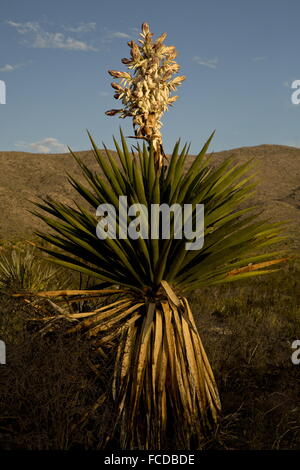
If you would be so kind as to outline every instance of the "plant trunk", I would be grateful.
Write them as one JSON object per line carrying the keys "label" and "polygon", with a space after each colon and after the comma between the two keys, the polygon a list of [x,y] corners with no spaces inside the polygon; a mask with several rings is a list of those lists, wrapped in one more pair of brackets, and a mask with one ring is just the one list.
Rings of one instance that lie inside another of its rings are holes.
{"label": "plant trunk", "polygon": [[116,425],[119,429],[121,449],[157,450],[173,448],[198,449],[203,439],[216,425],[221,407],[217,388],[211,368],[198,333],[188,301],[183,297],[180,301],[180,305],[175,305],[169,298],[146,304],[138,321],[123,329],[116,365],[113,390],[118,409],[118,419]]}

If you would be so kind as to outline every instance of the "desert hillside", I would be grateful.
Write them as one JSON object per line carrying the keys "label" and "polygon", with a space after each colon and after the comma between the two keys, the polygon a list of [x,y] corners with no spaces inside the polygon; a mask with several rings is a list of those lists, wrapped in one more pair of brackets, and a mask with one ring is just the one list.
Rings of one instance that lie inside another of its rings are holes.
{"label": "desert hillside", "polygon": [[[66,203],[71,203],[73,199],[77,201],[81,201],[67,180],[66,171],[80,181],[84,181],[81,171],[73,158],[70,154],[36,154],[17,152],[0,152],[0,239],[12,240],[31,237],[33,232],[37,229],[47,230],[45,225],[27,211],[34,207],[28,200],[36,200],[47,195]],[[264,217],[276,220],[290,220],[290,232],[295,246],[300,246],[300,236],[299,232],[300,218],[300,149],[286,146],[270,145],[263,145],[254,147],[244,147],[213,154],[212,162],[217,163],[232,155],[236,161],[243,162],[253,157],[257,163],[256,173],[259,181],[253,201],[264,210]],[[98,168],[91,151],[83,151],[76,154],[94,170]],[[189,156],[191,162],[194,156]]]}

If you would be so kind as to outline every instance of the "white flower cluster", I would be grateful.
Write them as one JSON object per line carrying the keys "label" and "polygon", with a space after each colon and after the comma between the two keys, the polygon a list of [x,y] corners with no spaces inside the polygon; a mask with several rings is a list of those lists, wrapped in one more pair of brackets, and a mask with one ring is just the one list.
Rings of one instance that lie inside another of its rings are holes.
{"label": "white flower cluster", "polygon": [[121,118],[132,116],[135,135],[135,138],[145,139],[148,143],[153,142],[158,167],[162,166],[162,138],[160,130],[162,124],[160,120],[162,115],[178,98],[178,96],[170,97],[170,92],[175,90],[185,79],[185,76],[179,76],[170,80],[173,74],[177,73],[181,67],[173,60],[177,57],[177,52],[174,46],[166,47],[163,43],[168,34],[164,33],[158,37],[156,41],[152,42],[152,34],[147,23],[143,23],[141,35],[143,39],[139,39],[141,46],[137,45],[134,41],[127,42],[130,48],[131,59],[122,58],[122,63],[126,65],[130,69],[134,69],[134,75],[132,76],[128,73],[111,70],[107,71],[110,75],[121,80],[121,85],[115,82],[111,84],[116,91],[114,97],[122,101],[124,105],[124,109],[112,109],[104,113],[112,116],[119,113]]}

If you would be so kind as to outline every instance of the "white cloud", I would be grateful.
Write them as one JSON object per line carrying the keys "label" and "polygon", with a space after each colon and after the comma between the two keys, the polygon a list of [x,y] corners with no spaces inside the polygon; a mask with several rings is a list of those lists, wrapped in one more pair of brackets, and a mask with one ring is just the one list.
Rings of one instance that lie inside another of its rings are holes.
{"label": "white cloud", "polygon": [[96,51],[97,49],[87,44],[86,42],[80,41],[70,37],[66,37],[61,33],[52,33],[44,32],[41,34],[37,34],[37,35],[33,44],[33,47],[38,48],[50,48],[70,50],[92,51]]}
{"label": "white cloud", "polygon": [[295,141],[290,141],[283,144],[284,145],[292,147],[300,148],[300,141],[294,140]]}
{"label": "white cloud", "polygon": [[102,28],[103,35],[101,41],[102,44],[109,44],[115,39],[131,39],[131,36],[128,34],[123,32],[117,31],[113,31],[109,30],[105,27]]}
{"label": "white cloud", "polygon": [[216,68],[218,63],[218,59],[217,58],[213,59],[203,59],[198,56],[195,56],[191,59],[199,65],[202,65],[211,68],[215,69]]}
{"label": "white cloud", "polygon": [[15,70],[16,66],[10,65],[11,64],[7,64],[4,66],[0,67],[0,72],[9,72]]}
{"label": "white cloud", "polygon": [[[25,45],[36,48],[49,48],[69,50],[92,51],[99,51],[99,48],[92,45],[83,40],[72,37],[75,34],[81,34],[95,31],[96,27],[96,22],[83,22],[73,26],[71,25],[64,25],[60,28],[65,32],[57,31],[51,32],[38,22],[34,22],[30,21],[22,23],[9,20],[7,24],[16,30],[23,38],[22,43]],[[112,31],[102,27],[103,35],[101,41],[102,45],[100,48],[110,43],[115,39],[129,39],[132,37],[128,34],[120,31]],[[68,32],[73,35],[69,37]]]}
{"label": "white cloud", "polygon": [[15,65],[10,64],[7,64],[1,67],[0,68],[0,72],[10,72],[15,70],[26,65],[27,64],[21,63],[17,64],[13,64]]}
{"label": "white cloud", "polygon": [[138,36],[141,32],[141,30],[135,27],[131,28],[130,29],[133,34],[138,34]]}
{"label": "white cloud", "polygon": [[39,24],[36,22],[32,22],[20,23],[14,22],[9,20],[8,22],[7,20],[7,24],[13,27],[17,30],[17,32],[21,34],[25,34],[31,32],[37,32],[40,28]]}
{"label": "white cloud", "polygon": [[254,57],[251,59],[255,62],[257,62],[265,60],[265,57],[263,56],[256,56],[258,57]]}
{"label": "white cloud", "polygon": [[46,31],[36,22],[17,23],[12,21],[7,22],[11,27],[15,28],[18,33],[22,35],[29,35],[33,37],[29,40],[24,43],[35,48],[50,48],[70,50],[91,51],[97,51],[96,48],[83,41],[80,41],[71,37],[66,37],[63,33],[59,32],[50,32]]}
{"label": "white cloud", "polygon": [[110,34],[112,38],[129,38],[130,40],[130,35],[127,34],[122,32],[117,32],[118,31],[114,32],[111,32]]}
{"label": "white cloud", "polygon": [[16,65],[7,64],[4,66],[0,67],[0,72],[9,72],[14,70],[19,67]]}
{"label": "white cloud", "polygon": [[96,29],[96,23],[94,22],[91,22],[87,23],[81,23],[77,26],[64,26],[64,29],[67,31],[77,33],[85,33],[93,31]]}
{"label": "white cloud", "polygon": [[52,137],[48,137],[39,141],[28,143],[23,141],[21,142],[17,142],[15,145],[18,147],[22,147],[26,149],[27,150],[37,153],[63,153],[68,152],[68,149],[66,145],[58,141],[58,139]]}

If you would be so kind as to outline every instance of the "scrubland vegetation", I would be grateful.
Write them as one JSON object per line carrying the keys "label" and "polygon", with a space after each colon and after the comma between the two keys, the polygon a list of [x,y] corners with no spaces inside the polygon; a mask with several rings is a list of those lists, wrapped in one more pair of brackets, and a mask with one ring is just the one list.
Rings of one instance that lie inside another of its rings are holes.
{"label": "scrubland vegetation", "polygon": [[[45,325],[43,319],[49,311],[55,313],[51,304],[44,300],[36,300],[31,304],[6,294],[22,289],[29,290],[33,285],[41,289],[49,288],[80,287],[79,275],[71,276],[67,270],[54,273],[55,268],[42,266],[34,249],[18,243],[17,251],[26,255],[26,269],[19,266],[15,252],[15,270],[4,276],[1,269],[0,322],[0,337],[7,344],[7,365],[0,365],[0,449],[119,449],[118,435],[113,441],[106,441],[114,419],[114,409],[110,390],[116,349],[112,343],[105,351],[105,356],[99,356],[91,342],[82,339],[79,335],[67,338],[64,333],[69,325],[57,320],[52,330],[41,334]],[[202,443],[202,449],[300,449],[300,367],[291,363],[291,343],[300,336],[300,272],[298,262],[291,262],[280,271],[267,276],[199,290],[189,298],[204,345],[212,363],[222,401],[221,420],[216,432]],[[11,256],[12,246],[4,246],[1,252],[1,259]],[[81,277],[81,286],[92,285],[93,280]],[[78,303],[69,308],[79,312],[82,304]],[[169,448],[175,448],[170,438]]]}

